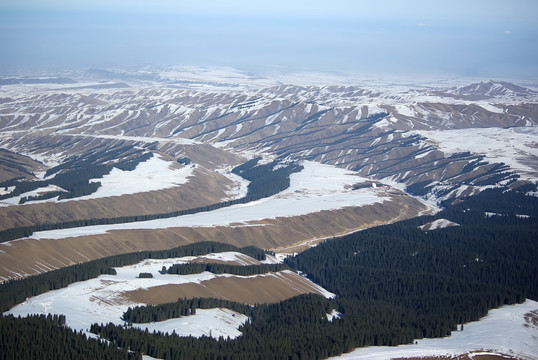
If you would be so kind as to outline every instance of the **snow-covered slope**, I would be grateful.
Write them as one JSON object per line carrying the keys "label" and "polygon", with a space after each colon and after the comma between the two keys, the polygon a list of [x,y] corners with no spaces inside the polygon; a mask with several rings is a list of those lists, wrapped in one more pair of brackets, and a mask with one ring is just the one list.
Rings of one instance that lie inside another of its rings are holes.
{"label": "snow-covered slope", "polygon": [[427,231],[439,229],[456,226],[460,225],[456,223],[446,219],[438,219],[429,223],[419,226],[420,230]]}
{"label": "snow-covered slope", "polygon": [[[453,332],[450,337],[438,339],[420,339],[413,344],[394,347],[372,347],[360,348],[350,353],[339,356],[331,359],[350,360],[382,360],[430,357],[447,357],[452,358],[471,352],[475,355],[484,354],[503,354],[526,360],[532,360],[538,358],[538,302],[527,300],[521,304],[505,306],[490,311],[487,316],[476,322],[465,324],[462,330]],[[472,355],[468,356],[472,359]]]}
{"label": "snow-covered slope", "polygon": [[[192,174],[193,167],[185,167],[179,168],[176,163],[162,159],[158,156],[154,156],[148,160],[139,164],[135,169],[131,171],[121,170],[117,168],[113,168],[110,173],[103,176],[103,178],[89,180],[92,182],[99,182],[102,184],[95,193],[85,196],[77,197],[76,200],[82,200],[105,197],[118,196],[135,193],[153,191],[177,186],[185,183]],[[30,196],[49,191],[64,190],[53,185],[26,192],[21,194],[4,200],[0,200],[0,206],[13,205],[17,205],[22,197]],[[33,202],[57,202],[59,198],[55,198]],[[65,202],[70,200],[59,200]]]}
{"label": "snow-covered slope", "polygon": [[[259,277],[274,277],[279,279],[280,273],[270,273],[245,277],[226,274],[216,275],[210,272],[188,275],[179,275],[163,274],[159,272],[163,266],[169,267],[175,264],[187,263],[201,259],[207,261],[212,259],[225,260],[240,263],[245,261],[245,255],[234,252],[229,252],[197,257],[172,258],[159,260],[149,259],[133,265],[116,268],[117,275],[102,275],[97,278],[74,283],[65,288],[48,292],[28,299],[6,313],[24,316],[32,314],[66,314],[66,325],[78,331],[87,331],[93,323],[111,323],[123,325],[122,315],[128,308],[145,304],[130,299],[126,294],[133,291],[173,284],[204,284],[213,279],[225,277],[231,278],[252,279]],[[198,309],[194,315],[158,322],[136,324],[132,326],[151,331],[174,332],[181,336],[211,336],[218,339],[220,336],[234,338],[241,335],[237,328],[249,318],[232,310],[219,308],[217,309]],[[333,294],[311,282],[311,287],[318,293],[330,298]],[[150,273],[154,278],[138,278],[139,273]],[[251,257],[249,263],[256,262]],[[287,270],[282,273],[292,272]]]}

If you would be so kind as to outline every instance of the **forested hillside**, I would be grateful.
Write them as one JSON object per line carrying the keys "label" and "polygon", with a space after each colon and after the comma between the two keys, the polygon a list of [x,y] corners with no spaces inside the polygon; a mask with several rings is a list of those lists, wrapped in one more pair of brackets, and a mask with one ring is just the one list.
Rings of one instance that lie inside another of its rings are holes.
{"label": "forested hillside", "polygon": [[114,360],[139,360],[143,358],[141,353],[118,347],[111,343],[89,338],[85,335],[64,327],[65,317],[56,315],[52,316],[35,315],[24,318],[15,318],[11,316],[0,316],[0,359],[12,360],[25,359],[58,360],[91,359]]}
{"label": "forested hillside", "polygon": [[[434,217],[428,216],[370,229],[327,241],[285,261],[287,265],[303,272],[311,279],[337,295],[335,299],[328,299],[315,295],[305,295],[275,304],[250,306],[216,299],[184,299],[176,303],[130,309],[124,315],[125,322],[145,322],[195,314],[197,308],[226,307],[249,316],[250,320],[241,328],[243,335],[235,339],[181,338],[176,335],[153,334],[132,328],[95,323],[91,330],[121,348],[135,350],[154,357],[168,359],[192,358],[211,359],[218,355],[221,359],[317,359],[339,354],[360,346],[405,344],[418,338],[447,336],[460,324],[479,319],[490,309],[506,304],[521,302],[528,298],[538,301],[538,243],[537,198],[521,197],[520,193],[491,190],[448,208]],[[164,258],[238,249],[216,243],[200,243],[162,252],[144,252],[118,256],[51,272],[40,276],[3,284],[0,292],[4,306],[24,300],[24,296],[35,294],[109,271],[110,267],[135,262],[145,258]],[[61,329],[62,325],[52,318],[23,321],[3,317],[2,335],[6,345],[6,353],[18,353],[19,345],[11,340],[13,329],[28,334],[37,321],[47,328]],[[279,269],[283,266],[247,266],[242,270],[226,265],[193,264],[188,266],[173,266],[168,272],[225,271],[251,273]],[[462,225],[424,232],[419,226],[439,218],[457,221]],[[57,337],[51,333],[36,332],[38,340],[29,353],[42,352],[45,359],[55,348],[36,345]],[[258,259],[264,259],[263,251],[251,248],[241,250]],[[338,316],[329,320],[328,314],[336,312]],[[95,351],[110,351],[104,348],[91,348]]]}
{"label": "forested hillside", "polygon": [[148,258],[159,259],[199,255],[215,252],[238,251],[258,260],[265,260],[265,252],[254,247],[237,248],[231,245],[213,242],[201,242],[172,249],[159,251],[143,251],[104,258],[59,269],[42,274],[21,279],[6,281],[0,285],[0,311],[5,311],[29,297],[38,295],[48,291],[65,287],[75,282],[97,277],[102,274],[116,274],[114,267],[132,264]]}
{"label": "forested hillside", "polygon": [[[94,326],[93,331],[124,346],[143,349],[153,356],[168,358],[192,357],[209,359],[218,353],[222,358],[307,359],[322,358],[348,351],[355,347],[373,345],[394,345],[408,343],[417,338],[447,336],[460,324],[478,319],[486,314],[489,309],[530,299],[538,299],[538,244],[537,199],[526,197],[522,203],[520,193],[492,190],[450,208],[433,217],[425,217],[374,228],[329,241],[285,261],[292,267],[305,272],[311,279],[338,295],[335,300],[328,300],[313,295],[303,296],[273,305],[259,305],[247,312],[252,320],[243,327],[244,335],[234,340],[182,339],[112,326]],[[179,302],[161,307],[136,309],[135,313],[126,314],[129,320],[136,312],[138,319],[165,318],[193,304]],[[418,226],[437,218],[464,219],[468,215],[465,225],[424,232]],[[342,316],[329,322],[326,315],[335,308]],[[239,310],[238,304],[229,306]],[[497,210],[496,216],[488,215]]]}

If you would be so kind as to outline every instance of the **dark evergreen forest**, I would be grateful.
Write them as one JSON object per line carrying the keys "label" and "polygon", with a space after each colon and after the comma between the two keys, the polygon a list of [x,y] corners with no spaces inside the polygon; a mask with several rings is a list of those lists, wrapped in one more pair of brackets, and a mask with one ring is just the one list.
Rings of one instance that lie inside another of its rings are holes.
{"label": "dark evergreen forest", "polygon": [[78,333],[64,326],[65,320],[64,316],[50,315],[35,315],[23,318],[16,318],[12,316],[0,316],[0,360],[36,359],[45,360],[76,360],[80,359],[123,360],[142,360],[141,352],[129,351],[125,348],[119,348],[111,343],[91,338],[87,338],[85,334]]}
{"label": "dark evergreen forest", "polygon": [[191,274],[197,274],[206,271],[216,274],[220,274],[224,273],[242,276],[247,276],[259,274],[263,274],[269,272],[276,272],[289,269],[289,266],[285,264],[272,264],[250,265],[235,265],[212,263],[204,264],[206,263],[190,263],[188,264],[176,264],[168,268],[166,272],[168,274],[186,275]]}
{"label": "dark evergreen forest", "polygon": [[[538,300],[538,207],[538,198],[526,196],[516,191],[489,190],[456,204],[445,204],[446,209],[438,214],[373,228],[342,237],[329,240],[286,261],[291,268],[302,271],[311,279],[337,295],[335,299],[328,299],[315,295],[303,295],[279,303],[251,306],[212,299],[180,299],[176,303],[130,309],[123,315],[127,325],[95,324],[91,330],[121,348],[135,350],[154,357],[168,359],[318,359],[339,354],[360,346],[375,345],[393,345],[409,343],[418,338],[447,336],[461,323],[476,320],[485,315],[489,309],[530,299]],[[234,340],[169,336],[130,328],[129,323],[191,315],[200,307],[226,306],[251,318],[241,329],[243,335]],[[167,256],[166,252],[141,255],[133,254],[101,260],[97,273],[117,263],[135,262],[143,256]],[[417,227],[440,217],[456,222],[462,226],[424,232]],[[22,292],[25,286],[15,289],[2,285],[0,295]],[[335,308],[342,317],[328,322],[326,315]],[[194,248],[174,250],[183,253],[195,252]],[[61,286],[52,280],[47,286]],[[27,284],[36,288],[39,282]],[[218,248],[212,243],[203,246]]]}

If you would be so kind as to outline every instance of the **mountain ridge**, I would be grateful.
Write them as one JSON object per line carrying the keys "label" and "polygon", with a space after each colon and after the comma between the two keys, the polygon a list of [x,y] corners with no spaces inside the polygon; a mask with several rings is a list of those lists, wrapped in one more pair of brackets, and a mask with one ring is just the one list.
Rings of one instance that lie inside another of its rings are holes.
{"label": "mountain ridge", "polygon": [[[491,161],[477,161],[485,155],[464,147],[460,153],[447,154],[422,131],[439,131],[469,129],[533,127],[537,124],[538,97],[535,91],[505,82],[487,81],[443,90],[419,89],[368,89],[350,85],[281,85],[270,87],[233,89],[226,92],[216,89],[177,89],[164,86],[136,87],[125,89],[48,90],[19,96],[0,104],[0,124],[5,128],[0,143],[1,147],[37,157],[43,156],[39,152],[52,153],[53,144],[72,142],[81,136],[88,136],[105,145],[109,137],[140,140],[147,144],[154,141],[153,148],[174,157],[187,153],[187,142],[195,147],[204,144],[212,152],[246,154],[260,151],[287,160],[311,160],[358,171],[360,175],[395,180],[408,186],[426,182],[472,186],[479,190],[478,184],[498,185],[508,181],[515,182],[523,175]],[[518,155],[524,157],[526,163],[538,165],[537,155],[530,150]],[[134,78],[154,81],[158,76],[141,76]],[[69,156],[77,151],[73,147],[62,156]],[[525,180],[536,179],[535,175],[524,174]],[[198,158],[195,162],[209,164]],[[26,135],[30,128],[34,132]]]}

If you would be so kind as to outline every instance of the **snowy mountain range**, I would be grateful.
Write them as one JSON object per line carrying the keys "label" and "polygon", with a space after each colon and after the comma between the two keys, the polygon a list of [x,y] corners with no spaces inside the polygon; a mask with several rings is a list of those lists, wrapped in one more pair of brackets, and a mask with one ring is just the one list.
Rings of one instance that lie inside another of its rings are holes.
{"label": "snowy mountain range", "polygon": [[[88,151],[83,144],[91,139],[92,146],[98,143],[105,147],[118,140],[138,147],[152,145],[154,150],[176,157],[186,156],[194,162],[208,166],[207,161],[190,150],[205,146],[213,154],[263,154],[285,160],[309,160],[353,170],[362,176],[403,184],[415,193],[439,200],[475,193],[487,186],[517,186],[536,179],[538,166],[537,139],[538,93],[531,89],[500,81],[481,82],[455,87],[409,87],[374,83],[357,85],[310,85],[316,81],[326,83],[330,79],[318,77],[261,78],[228,69],[172,69],[125,71],[95,70],[76,75],[78,80],[67,77],[51,77],[48,85],[45,79],[20,79],[21,84],[30,81],[31,85],[18,85],[13,81],[1,87],[0,121],[2,132],[0,147],[44,161],[56,161]],[[58,78],[66,80],[58,85]],[[337,76],[334,81],[345,81]]]}

